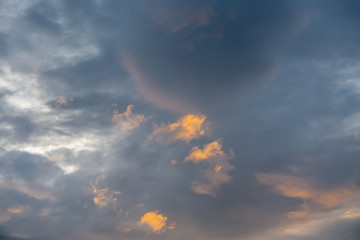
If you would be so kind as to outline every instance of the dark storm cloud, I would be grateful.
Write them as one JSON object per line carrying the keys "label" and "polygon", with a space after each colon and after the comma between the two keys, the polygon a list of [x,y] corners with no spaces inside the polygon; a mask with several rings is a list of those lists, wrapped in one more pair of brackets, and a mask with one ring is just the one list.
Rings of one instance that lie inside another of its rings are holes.
{"label": "dark storm cloud", "polygon": [[[350,89],[339,89],[337,82],[341,77],[338,71],[355,66],[359,52],[356,47],[360,34],[357,28],[359,3],[351,1],[172,1],[70,1],[39,2],[18,13],[15,7],[0,29],[0,61],[20,75],[3,74],[5,81],[19,81],[11,86],[1,85],[0,140],[5,144],[0,161],[0,181],[13,184],[1,189],[0,222],[6,236],[21,236],[31,239],[134,239],[228,239],[257,237],[261,239],[308,239],[308,236],[283,236],[277,227],[295,224],[285,214],[297,210],[307,196],[293,197],[273,191],[271,187],[257,181],[257,174],[289,176],[316,183],[317,189],[305,189],[313,195],[317,190],[319,195],[359,182],[358,138],[342,134],[344,120],[356,113],[360,98]],[[196,194],[189,189],[192,181],[198,177],[204,166],[182,162],[192,147],[210,143],[218,138],[223,138],[223,151],[234,150],[235,157],[228,161],[237,168],[230,172],[232,180],[221,186],[215,198]],[[172,113],[188,113],[200,110],[211,123],[212,133],[190,142],[159,143],[149,139],[155,125],[174,123],[179,116]],[[358,239],[357,220],[337,219],[311,234],[311,239],[338,239],[344,236],[351,240]],[[168,224],[176,223],[176,227],[161,234],[146,234],[138,222],[145,213],[157,210],[168,218]],[[111,120],[115,110],[123,114],[129,104],[135,104],[134,114],[143,114],[148,120],[130,132],[125,132]],[[121,192],[115,201],[109,201],[107,206],[100,207],[95,202],[94,183],[101,193]],[[346,206],[342,203],[332,207],[320,209],[323,214],[346,211]],[[30,110],[19,107],[30,99],[44,101]],[[56,105],[60,97],[69,100],[68,104]],[[21,214],[11,214],[11,208],[23,209]],[[27,78],[37,78],[26,88]],[[120,231],[127,227],[133,228],[128,234]],[[33,95],[37,89],[45,95]]]}

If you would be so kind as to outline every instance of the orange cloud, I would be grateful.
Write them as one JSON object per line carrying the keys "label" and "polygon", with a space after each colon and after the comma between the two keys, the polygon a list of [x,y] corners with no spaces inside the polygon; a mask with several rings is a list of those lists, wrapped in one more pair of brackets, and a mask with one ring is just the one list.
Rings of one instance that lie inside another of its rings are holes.
{"label": "orange cloud", "polygon": [[128,105],[126,110],[124,113],[120,113],[116,110],[114,110],[112,120],[115,123],[119,125],[121,125],[123,131],[129,131],[136,128],[140,126],[141,123],[146,121],[147,120],[144,115],[138,114],[134,114],[132,111],[134,107],[134,105]]}
{"label": "orange cloud", "polygon": [[310,214],[313,210],[331,208],[346,202],[355,196],[359,188],[352,184],[348,186],[339,187],[332,189],[321,189],[316,183],[309,179],[279,174],[262,174],[255,174],[258,182],[265,185],[271,186],[272,190],[284,196],[291,198],[299,198],[304,200],[304,204],[300,205],[300,210],[287,213],[287,216],[299,222],[303,221],[306,216]]}
{"label": "orange cloud", "polygon": [[176,123],[171,123],[166,125],[162,124],[161,126],[156,126],[153,132],[150,136],[150,140],[154,138],[158,141],[162,143],[173,142],[177,140],[184,141],[188,143],[193,139],[199,138],[201,136],[205,134],[206,130],[206,123],[205,125],[206,116],[199,114],[189,114],[182,117],[175,122]]}
{"label": "orange cloud", "polygon": [[26,207],[22,205],[19,205],[21,206],[17,206],[12,208],[7,209],[8,214],[9,213],[18,215],[23,213],[24,212]]}
{"label": "orange cloud", "polygon": [[201,174],[199,179],[193,181],[191,187],[195,193],[208,195],[215,196],[217,191],[223,183],[229,182],[231,179],[229,172],[234,169],[234,166],[229,163],[229,160],[234,157],[234,153],[231,149],[228,154],[222,151],[222,145],[220,139],[210,143],[204,145],[202,150],[197,146],[192,148],[190,152],[186,158],[185,156],[184,162],[188,162],[190,161],[195,163],[206,162],[208,164],[206,168],[202,170]]}
{"label": "orange cloud", "polygon": [[58,100],[55,102],[55,106],[58,108],[60,108],[62,106],[66,106],[70,105],[70,104],[73,100],[73,98],[67,98],[64,96],[60,96]]}
{"label": "orange cloud", "polygon": [[351,219],[360,218],[360,209],[354,209],[352,210],[346,211],[342,216],[343,219]]}
{"label": "orange cloud", "polygon": [[100,178],[101,179],[104,179],[104,175],[99,178],[98,177],[95,184],[91,184],[92,188],[92,192],[94,196],[93,199],[94,204],[100,207],[104,207],[108,205],[109,203],[113,203],[117,201],[117,200],[116,196],[121,194],[120,192],[116,191],[112,191],[107,188],[100,188],[98,187]]}
{"label": "orange cloud", "polygon": [[221,150],[222,146],[219,139],[218,140],[211,143],[204,145],[203,149],[201,149],[197,146],[193,147],[188,155],[184,160],[185,162],[190,161],[197,163],[208,160],[212,158],[215,158],[222,157],[226,154]]}
{"label": "orange cloud", "polygon": [[167,217],[162,215],[163,214],[159,214],[159,211],[155,211],[153,212],[149,212],[142,216],[140,221],[138,222],[141,224],[145,224],[149,227],[150,227],[152,231],[156,233],[160,233],[166,231],[167,227],[166,225],[167,219]]}

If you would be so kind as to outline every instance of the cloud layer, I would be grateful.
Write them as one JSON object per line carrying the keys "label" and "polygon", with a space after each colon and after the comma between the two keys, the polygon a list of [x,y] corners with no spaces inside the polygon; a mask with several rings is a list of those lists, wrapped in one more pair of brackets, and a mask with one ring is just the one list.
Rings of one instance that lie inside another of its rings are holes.
{"label": "cloud layer", "polygon": [[359,143],[360,102],[359,1],[349,0],[290,1],[286,0],[235,1],[210,0],[151,0],[147,1],[103,0],[73,1],[45,0],[2,0],[0,7],[0,239],[19,240],[60,240],[166,239],[318,240],[359,239],[360,180]]}

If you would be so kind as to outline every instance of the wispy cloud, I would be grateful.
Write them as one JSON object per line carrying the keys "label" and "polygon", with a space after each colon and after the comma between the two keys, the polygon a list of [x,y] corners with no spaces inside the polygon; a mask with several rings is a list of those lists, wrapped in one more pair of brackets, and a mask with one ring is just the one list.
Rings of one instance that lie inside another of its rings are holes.
{"label": "wispy cloud", "polygon": [[291,176],[280,174],[267,174],[262,173],[255,175],[259,183],[270,186],[273,191],[286,197],[303,199],[304,203],[299,206],[299,210],[288,212],[287,216],[299,222],[303,222],[308,215],[313,211],[335,207],[346,202],[352,198],[355,197],[359,189],[355,184],[351,184],[344,186],[334,188],[326,189],[320,187],[314,181],[310,179]]}
{"label": "wispy cloud", "polygon": [[114,110],[112,120],[115,123],[121,126],[122,130],[125,132],[132,130],[139,127],[141,123],[145,122],[147,119],[144,115],[140,114],[135,114],[133,113],[134,105],[128,105],[126,111],[123,113],[119,113],[118,110]]}

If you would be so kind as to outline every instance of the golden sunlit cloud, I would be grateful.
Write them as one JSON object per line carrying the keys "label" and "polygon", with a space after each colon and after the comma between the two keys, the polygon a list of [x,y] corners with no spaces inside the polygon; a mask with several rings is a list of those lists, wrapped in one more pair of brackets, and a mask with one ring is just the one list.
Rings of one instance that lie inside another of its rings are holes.
{"label": "golden sunlit cloud", "polygon": [[176,225],[176,223],[173,223],[169,225],[167,229],[171,230],[174,229],[175,229]]}
{"label": "golden sunlit cloud", "polygon": [[173,142],[177,140],[183,141],[189,143],[193,139],[198,138],[206,133],[206,129],[207,127],[205,123],[206,116],[199,114],[189,114],[178,119],[175,123],[166,124],[168,125],[162,124],[160,126],[156,126],[153,132],[149,138],[151,139],[155,138],[158,142],[164,143]]}
{"label": "golden sunlit cloud", "polygon": [[104,176],[99,176],[101,177],[98,177],[95,184],[91,184],[92,190],[93,196],[94,194],[93,200],[94,204],[100,207],[104,207],[111,203],[115,203],[117,200],[116,196],[121,194],[121,192],[116,191],[112,191],[107,188],[102,188],[98,187],[100,178],[102,181],[104,178]]}
{"label": "golden sunlit cloud", "polygon": [[190,161],[197,163],[208,160],[212,158],[215,158],[222,157],[226,154],[221,150],[222,146],[219,139],[218,140],[211,143],[204,145],[203,149],[201,149],[197,146],[193,147],[188,155],[184,160],[185,162]]}
{"label": "golden sunlit cloud", "polygon": [[145,214],[142,216],[140,221],[139,222],[140,224],[144,224],[151,228],[152,231],[156,233],[158,233],[165,232],[167,228],[166,224],[167,220],[167,217],[159,213],[159,211],[155,211],[153,212],[149,212]]}
{"label": "golden sunlit cloud", "polygon": [[360,209],[353,209],[355,210],[350,210],[345,212],[342,216],[343,219],[351,219],[360,218]]}
{"label": "golden sunlit cloud", "polygon": [[114,110],[113,114],[112,121],[117,124],[120,125],[123,131],[129,131],[139,127],[141,123],[145,122],[148,119],[143,115],[139,114],[135,114],[133,113],[134,105],[128,105],[126,110],[124,113],[120,113],[116,110]]}
{"label": "golden sunlit cloud", "polygon": [[308,216],[314,210],[331,208],[346,202],[355,196],[359,188],[352,184],[348,186],[339,187],[331,189],[322,189],[316,185],[316,183],[309,179],[279,174],[262,174],[255,174],[258,182],[265,185],[271,186],[272,190],[286,197],[293,198],[299,198],[304,200],[304,204],[301,204],[298,211],[289,212],[287,216],[300,223],[304,221],[304,218]]}
{"label": "golden sunlit cloud", "polygon": [[203,169],[198,179],[192,182],[191,188],[195,193],[208,195],[215,196],[217,191],[223,183],[229,182],[231,179],[229,172],[234,169],[234,166],[229,163],[229,160],[234,157],[234,152],[230,149],[229,154],[225,153],[222,149],[221,138],[209,144],[205,144],[201,150],[198,146],[193,147],[187,157],[185,157],[184,162],[192,162],[196,164],[202,162],[207,162],[207,167]]}
{"label": "golden sunlit cloud", "polygon": [[55,103],[56,108],[59,108],[63,106],[67,106],[70,105],[70,104],[73,100],[73,98],[67,98],[64,96],[60,96],[58,100]]}
{"label": "golden sunlit cloud", "polygon": [[223,167],[219,165],[216,165],[214,169],[215,171],[216,172],[222,171],[221,170]]}

